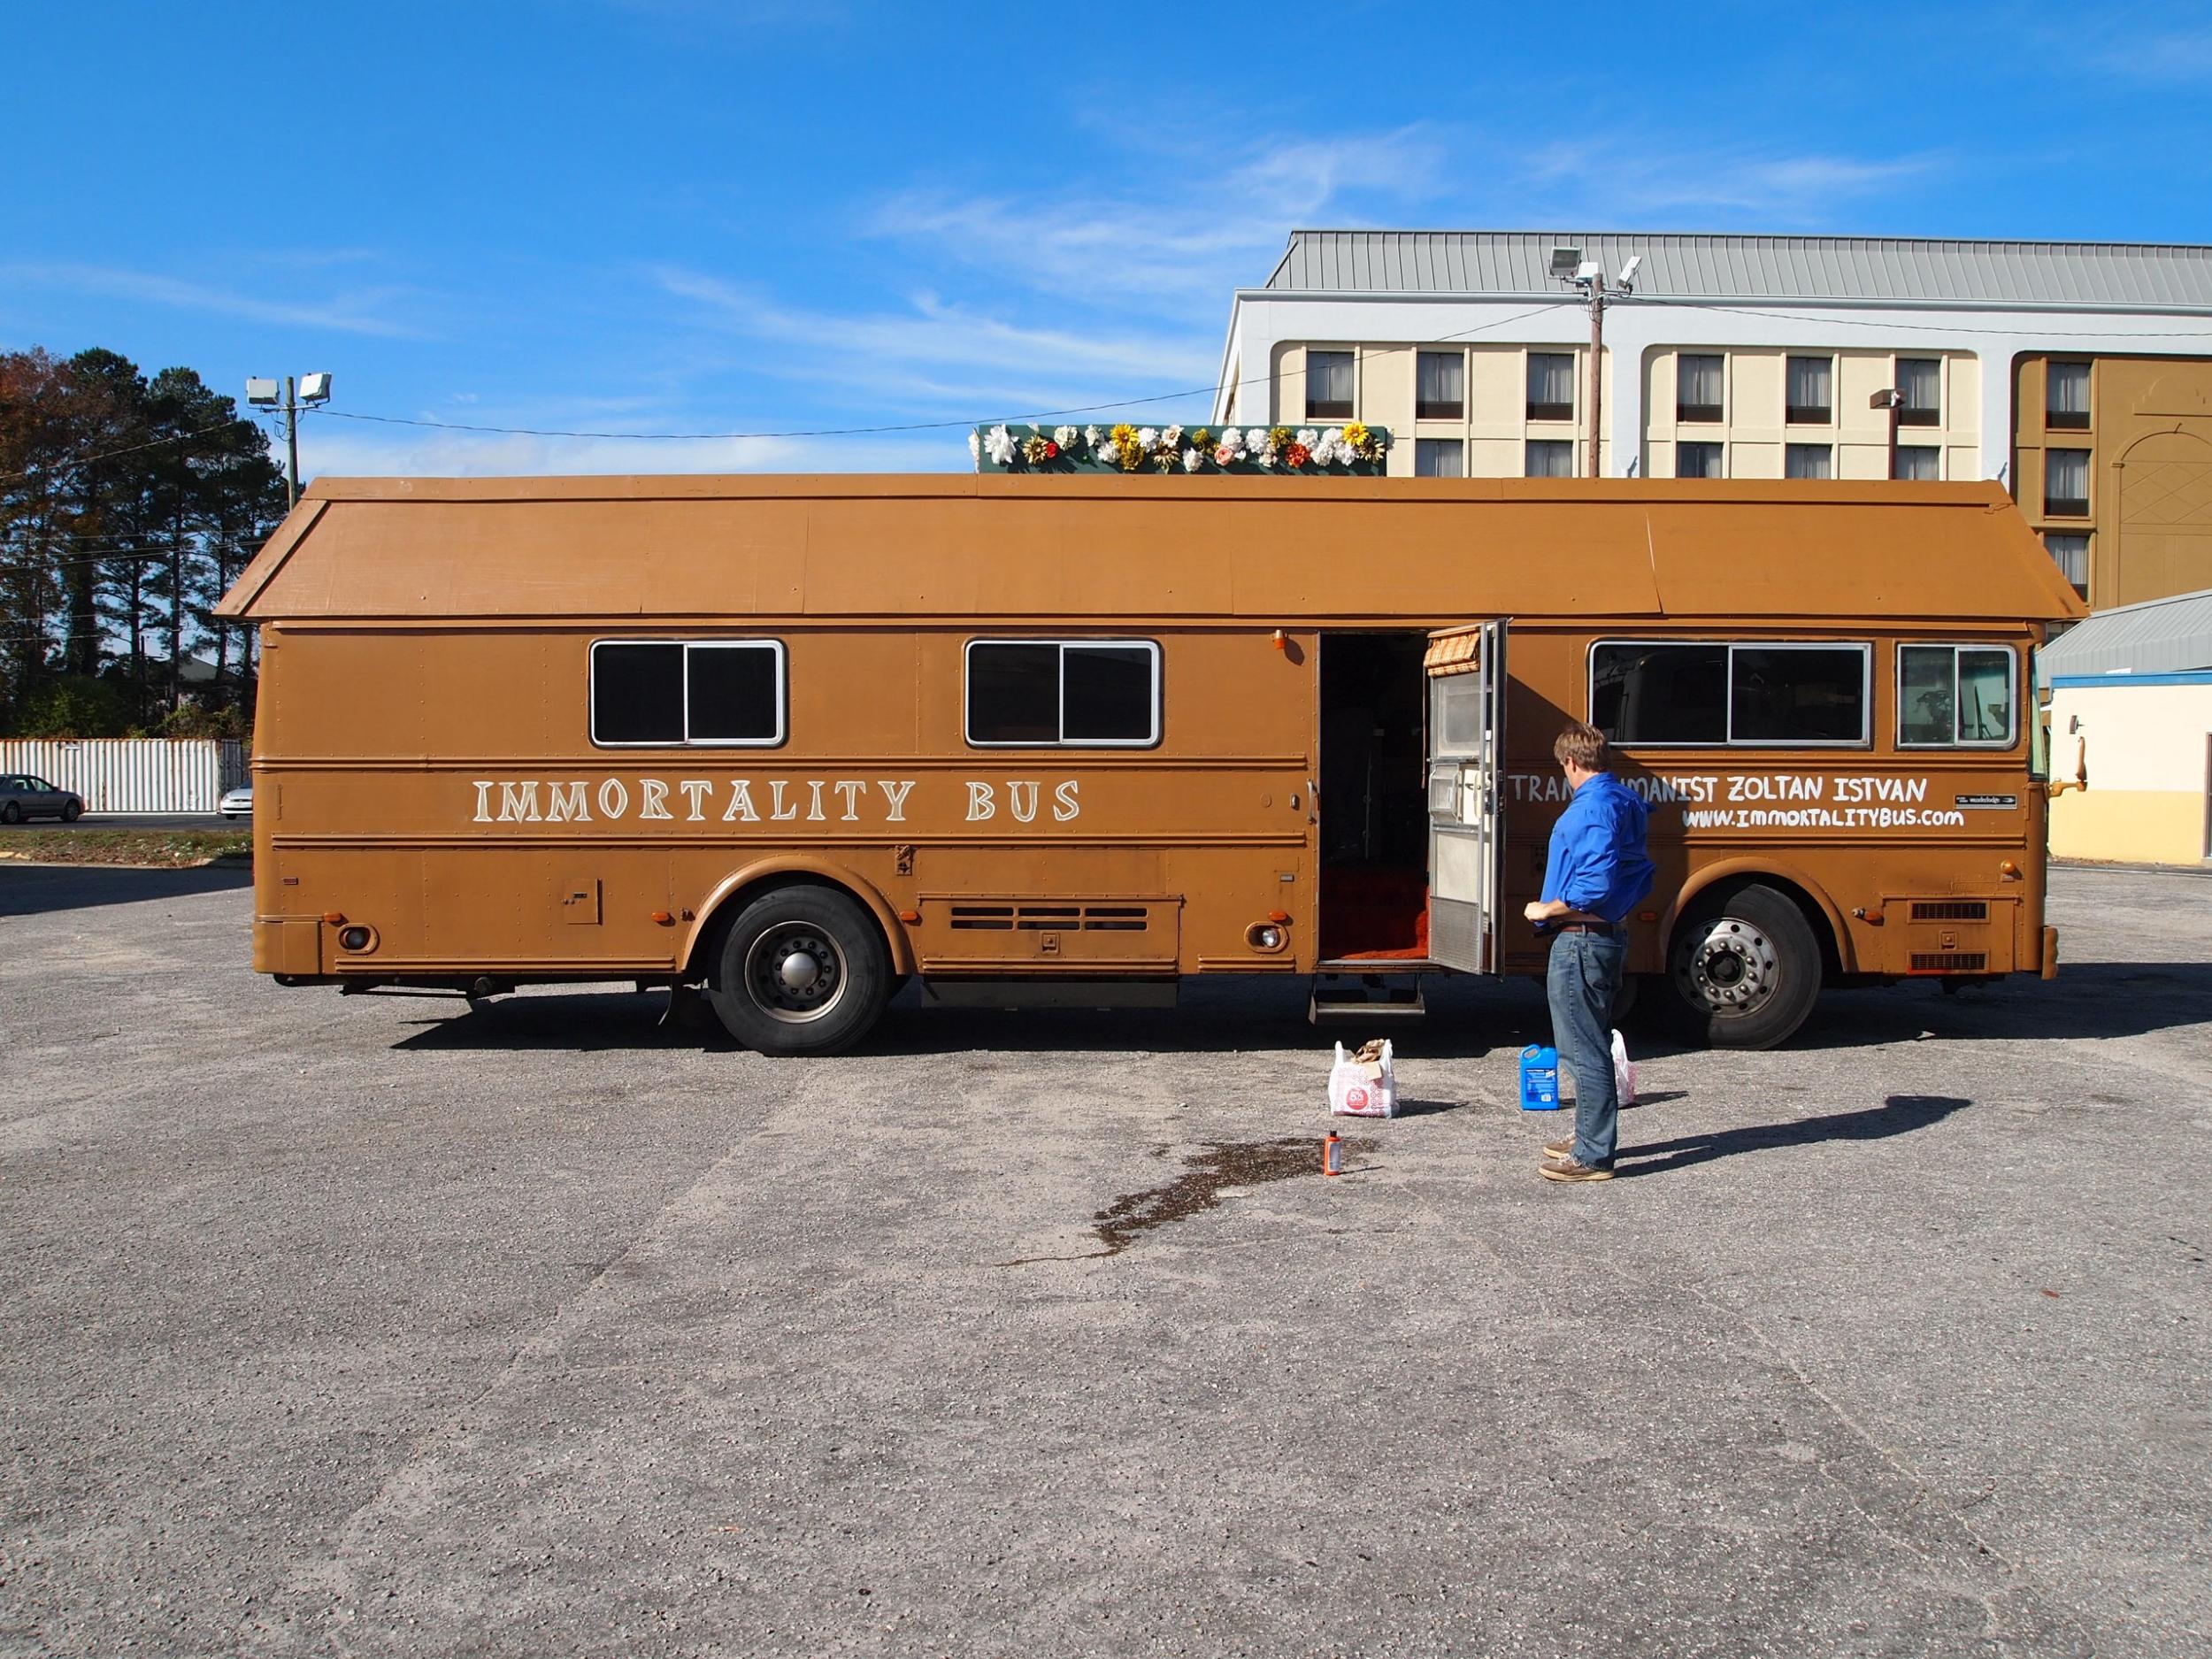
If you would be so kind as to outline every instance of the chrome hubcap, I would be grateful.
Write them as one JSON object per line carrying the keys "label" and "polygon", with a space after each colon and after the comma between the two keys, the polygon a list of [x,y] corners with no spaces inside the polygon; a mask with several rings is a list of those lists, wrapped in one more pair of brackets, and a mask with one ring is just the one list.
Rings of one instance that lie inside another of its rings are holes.
{"label": "chrome hubcap", "polygon": [[846,960],[836,941],[808,923],[784,923],[768,928],[754,941],[747,954],[745,979],[754,1002],[765,1013],[785,1023],[803,1023],[819,1018],[838,1004],[846,983]]}
{"label": "chrome hubcap", "polygon": [[1750,1012],[1772,995],[1779,981],[1778,957],[1771,941],[1760,930],[1738,918],[1723,916],[1685,941],[1677,956],[1675,978],[1691,1002],[1721,1014],[1741,1015]]}

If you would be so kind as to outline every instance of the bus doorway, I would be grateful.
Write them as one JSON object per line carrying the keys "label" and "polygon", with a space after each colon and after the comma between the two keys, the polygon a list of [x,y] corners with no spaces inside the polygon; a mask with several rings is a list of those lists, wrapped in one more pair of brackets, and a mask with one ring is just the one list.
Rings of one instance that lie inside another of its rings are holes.
{"label": "bus doorway", "polygon": [[1318,783],[1319,956],[1325,962],[1359,961],[1424,963],[1429,958],[1428,823],[1425,798],[1425,634],[1420,631],[1325,633],[1319,638]]}

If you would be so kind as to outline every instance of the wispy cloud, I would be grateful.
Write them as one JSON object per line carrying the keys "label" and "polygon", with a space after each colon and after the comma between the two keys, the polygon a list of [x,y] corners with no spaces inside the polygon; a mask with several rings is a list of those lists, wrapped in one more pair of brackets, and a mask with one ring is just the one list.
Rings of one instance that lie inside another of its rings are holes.
{"label": "wispy cloud", "polygon": [[309,477],[627,475],[795,472],[958,472],[972,465],[963,434],[956,432],[863,439],[755,439],[668,442],[450,432],[411,428],[366,430],[319,423],[301,434],[303,471]]}
{"label": "wispy cloud", "polygon": [[16,263],[0,266],[0,280],[71,288],[182,310],[226,315],[271,325],[391,338],[422,338],[426,331],[383,314],[403,294],[390,287],[353,289],[315,300],[283,299],[226,288],[152,273],[81,264]]}
{"label": "wispy cloud", "polygon": [[[911,190],[884,202],[864,223],[875,234],[926,247],[947,261],[993,272],[995,279],[1033,290],[1098,303],[1106,296],[1181,308],[1198,302],[1213,315],[1231,288],[1264,273],[1291,228],[1325,218],[1356,222],[1366,200],[1378,197],[1401,204],[1432,196],[1448,173],[1447,139],[1434,128],[1415,127],[1329,141],[1254,142],[1211,173],[1182,169],[1171,189],[1141,196],[1089,192],[1038,198]],[[1138,166],[1148,184],[1164,175],[1161,168]]]}
{"label": "wispy cloud", "polygon": [[2086,55],[2086,61],[2093,69],[2117,78],[2169,84],[2185,84],[2212,80],[2212,28],[2168,31],[2147,35],[2115,30],[2124,41],[2093,47]]}
{"label": "wispy cloud", "polygon": [[1795,227],[1826,222],[1839,204],[1875,196],[1942,170],[1945,161],[1937,156],[1868,157],[1816,153],[1789,154],[1663,148],[1617,139],[1545,147],[1525,157],[1519,170],[1521,188],[1537,200],[1549,199],[1544,216],[1555,221],[1578,218],[1650,226],[1653,215],[1686,211],[1757,215],[1769,221]]}

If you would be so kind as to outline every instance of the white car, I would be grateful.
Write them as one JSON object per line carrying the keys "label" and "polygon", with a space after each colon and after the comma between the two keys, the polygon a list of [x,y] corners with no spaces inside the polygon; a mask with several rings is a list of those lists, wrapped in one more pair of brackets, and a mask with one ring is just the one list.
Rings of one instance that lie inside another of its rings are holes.
{"label": "white car", "polygon": [[250,818],[252,814],[252,802],[253,791],[250,785],[230,790],[222,796],[219,803],[218,812],[225,818]]}

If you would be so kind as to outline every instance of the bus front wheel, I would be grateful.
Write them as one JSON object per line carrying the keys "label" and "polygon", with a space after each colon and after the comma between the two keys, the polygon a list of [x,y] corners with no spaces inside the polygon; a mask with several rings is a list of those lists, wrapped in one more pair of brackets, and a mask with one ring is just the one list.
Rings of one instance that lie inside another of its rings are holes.
{"label": "bus front wheel", "polygon": [[1744,887],[1679,924],[1671,949],[1665,983],[1669,1012],[1684,1034],[1718,1048],[1760,1049],[1776,1047],[1794,1033],[1809,1013],[1821,985],[1822,965],[1818,945],[1802,914],[1786,895],[1763,885]]}
{"label": "bus front wheel", "polygon": [[823,886],[779,887],[749,902],[735,918],[723,940],[708,996],[718,1018],[735,1039],[763,1054],[825,1055],[843,1052],[857,1043],[876,1021],[890,988],[891,972],[880,932],[868,910],[846,894]]}

